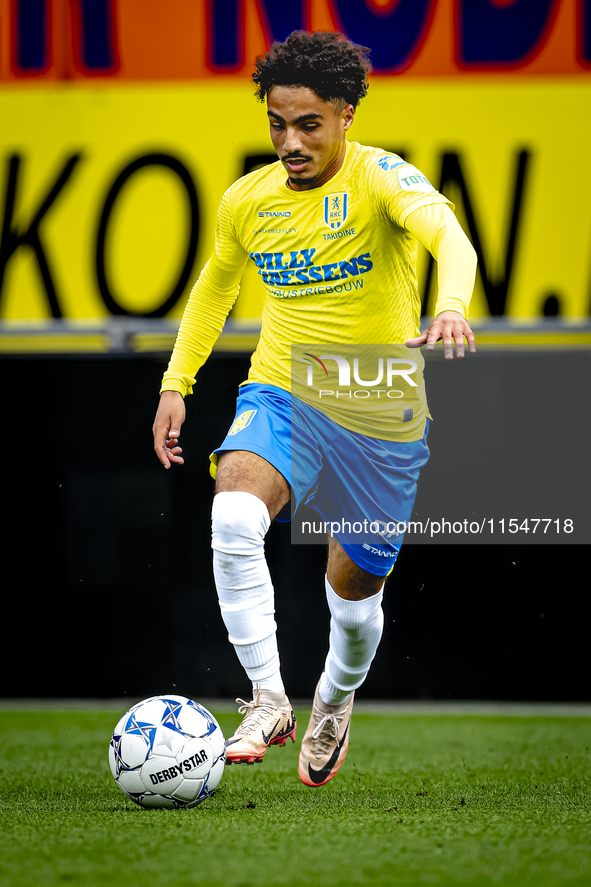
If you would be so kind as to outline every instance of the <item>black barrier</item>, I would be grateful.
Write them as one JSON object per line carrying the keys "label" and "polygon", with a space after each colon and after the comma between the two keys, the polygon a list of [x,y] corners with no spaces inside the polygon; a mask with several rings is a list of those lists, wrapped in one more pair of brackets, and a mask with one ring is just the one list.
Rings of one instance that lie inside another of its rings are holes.
{"label": "black barrier", "polygon": [[[227,639],[218,608],[211,569],[209,452],[221,441],[232,419],[237,385],[247,376],[247,359],[214,354],[199,376],[182,435],[186,465],[165,471],[153,455],[151,429],[165,359],[158,357],[2,357],[4,434],[3,627],[0,697],[139,697],[173,691],[198,698],[248,696],[249,687]],[[588,700],[585,605],[588,546],[521,545],[404,545],[385,594],[385,635],[360,698]],[[289,525],[273,525],[265,546],[276,589],[276,607],[284,679],[291,697],[310,698],[326,655],[329,623],[324,593],[325,548],[290,544]],[[450,391],[443,375],[451,366],[437,361],[427,368],[435,420]],[[468,357],[473,398],[481,397],[479,361]],[[557,452],[555,470],[565,471],[566,456]],[[450,498],[458,487],[457,479],[449,478]]]}

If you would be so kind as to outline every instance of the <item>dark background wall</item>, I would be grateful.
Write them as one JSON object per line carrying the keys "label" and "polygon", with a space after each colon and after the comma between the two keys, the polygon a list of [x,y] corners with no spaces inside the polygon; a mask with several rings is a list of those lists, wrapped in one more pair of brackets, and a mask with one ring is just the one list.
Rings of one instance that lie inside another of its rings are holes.
{"label": "dark background wall", "polygon": [[[151,429],[165,359],[151,357],[3,358],[3,587],[0,697],[137,696],[174,691],[200,698],[249,694],[245,678],[226,639],[213,583],[209,542],[212,487],[207,456],[224,436],[234,413],[236,387],[247,375],[248,359],[214,354],[200,374],[182,435],[186,465],[165,472],[152,450]],[[404,545],[386,594],[384,639],[360,697],[378,698],[589,700],[586,609],[588,545]],[[325,550],[322,546],[291,546],[289,526],[274,524],[267,539],[267,553],[276,588],[276,604],[285,683],[292,698],[310,697],[325,658],[329,616],[323,589]],[[558,452],[555,469],[563,472],[565,455]],[[446,392],[435,382],[435,400]]]}

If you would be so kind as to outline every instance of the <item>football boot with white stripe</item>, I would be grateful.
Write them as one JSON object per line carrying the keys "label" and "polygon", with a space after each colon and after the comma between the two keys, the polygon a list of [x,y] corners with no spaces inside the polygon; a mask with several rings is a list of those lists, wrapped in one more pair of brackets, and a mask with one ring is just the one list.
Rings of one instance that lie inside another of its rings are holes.
{"label": "football boot with white stripe", "polygon": [[296,720],[291,706],[284,693],[276,693],[255,687],[253,700],[249,703],[239,698],[235,701],[240,704],[238,711],[245,716],[233,735],[226,742],[226,764],[239,763],[260,763],[269,746],[274,745],[284,746],[289,738],[295,743],[296,727]]}
{"label": "football boot with white stripe", "polygon": [[354,698],[354,692],[348,701],[340,705],[327,705],[319,696],[319,683],[315,692],[310,721],[301,746],[298,770],[299,779],[307,786],[316,787],[324,785],[334,777],[340,768],[347,753],[349,738],[349,730]]}

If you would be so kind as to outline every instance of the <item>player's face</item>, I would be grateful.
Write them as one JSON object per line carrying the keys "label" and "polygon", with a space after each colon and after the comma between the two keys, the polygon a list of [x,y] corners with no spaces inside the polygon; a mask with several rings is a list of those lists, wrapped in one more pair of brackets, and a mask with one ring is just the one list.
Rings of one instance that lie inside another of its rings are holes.
{"label": "player's face", "polygon": [[305,190],[320,187],[337,173],[344,161],[345,143],[345,134],[353,122],[354,108],[348,104],[341,112],[336,114],[333,105],[321,99],[308,87],[289,87],[275,86],[269,92],[267,100],[271,139],[275,149],[288,174],[290,187],[295,190]]}

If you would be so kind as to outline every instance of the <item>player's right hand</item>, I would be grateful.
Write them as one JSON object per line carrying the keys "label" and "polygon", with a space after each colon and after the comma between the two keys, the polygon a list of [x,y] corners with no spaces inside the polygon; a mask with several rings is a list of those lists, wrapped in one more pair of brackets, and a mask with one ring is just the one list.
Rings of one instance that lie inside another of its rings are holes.
{"label": "player's right hand", "polygon": [[182,450],[178,445],[181,427],[185,419],[186,413],[184,401],[180,393],[173,391],[164,391],[161,395],[159,405],[153,425],[154,445],[155,452],[165,468],[169,469],[172,463],[184,464],[184,460],[181,456]]}

